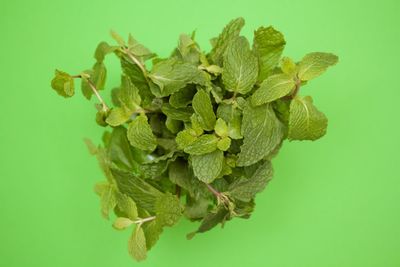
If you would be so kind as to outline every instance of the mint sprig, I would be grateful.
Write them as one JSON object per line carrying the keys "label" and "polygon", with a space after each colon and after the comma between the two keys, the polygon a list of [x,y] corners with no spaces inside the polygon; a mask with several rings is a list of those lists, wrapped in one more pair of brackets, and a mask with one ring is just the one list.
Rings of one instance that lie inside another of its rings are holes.
{"label": "mint sprig", "polygon": [[[254,209],[256,195],[262,191],[273,176],[271,160],[279,152],[284,140],[317,140],[326,134],[327,117],[316,108],[311,96],[302,96],[304,86],[337,63],[338,57],[330,53],[315,52],[306,55],[298,62],[282,55],[286,42],[282,33],[272,27],[261,27],[255,30],[252,47],[246,38],[239,34],[245,23],[243,18],[237,18],[228,23],[219,36],[211,39],[212,48],[209,53],[202,51],[195,39],[195,34],[181,34],[177,46],[168,58],[160,58],[130,35],[127,41],[115,32],[110,33],[116,45],[100,42],[94,54],[95,63],[91,68],[74,75],[57,70],[50,86],[60,95],[68,99],[75,94],[75,80],[80,79],[82,94],[89,101],[94,94],[97,100],[96,122],[105,129],[101,144],[97,146],[89,140],[85,140],[91,154],[96,156],[106,180],[95,185],[95,191],[100,197],[102,217],[114,220],[113,227],[118,230],[133,229],[128,244],[128,251],[134,259],[141,261],[147,257],[147,253],[156,243],[164,228],[174,226],[183,216],[192,221],[201,221],[199,228],[188,235],[189,240],[197,233],[203,233],[234,218],[249,218]],[[112,105],[105,102],[102,96],[104,89],[111,87],[106,84],[107,70],[103,59],[110,54],[117,56],[121,63],[121,84],[111,90]],[[150,59],[152,68],[147,67]]]}

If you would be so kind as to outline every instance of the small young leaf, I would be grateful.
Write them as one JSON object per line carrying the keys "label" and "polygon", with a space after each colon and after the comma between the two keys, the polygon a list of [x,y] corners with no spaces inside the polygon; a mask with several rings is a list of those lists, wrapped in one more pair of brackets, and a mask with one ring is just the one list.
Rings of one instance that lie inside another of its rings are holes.
{"label": "small young leaf", "polygon": [[223,151],[227,151],[229,148],[231,144],[231,139],[228,137],[223,137],[222,139],[218,141],[217,145],[218,149],[219,149]]}
{"label": "small young leaf", "polygon": [[133,224],[134,223],[131,219],[122,217],[118,217],[115,221],[114,220],[113,227],[118,230],[123,230],[127,228]]}
{"label": "small young leaf", "polygon": [[228,136],[229,132],[227,131],[229,131],[228,127],[226,123],[222,118],[218,118],[216,122],[216,124],[214,129],[217,135],[221,136],[219,137],[224,137]]}
{"label": "small young leaf", "polygon": [[74,81],[72,76],[65,72],[58,70],[55,71],[55,76],[51,82],[51,87],[60,95],[67,98],[68,97],[72,97],[74,94]]}

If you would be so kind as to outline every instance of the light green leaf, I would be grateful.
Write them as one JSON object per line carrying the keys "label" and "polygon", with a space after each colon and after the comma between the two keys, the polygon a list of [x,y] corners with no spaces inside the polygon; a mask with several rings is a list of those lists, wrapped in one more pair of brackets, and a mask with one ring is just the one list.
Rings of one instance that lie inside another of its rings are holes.
{"label": "light green leaf", "polygon": [[196,141],[197,137],[197,136],[196,132],[192,129],[186,129],[178,133],[176,139],[175,139],[178,146],[178,149],[182,150]]}
{"label": "light green leaf", "polygon": [[127,218],[133,221],[137,219],[138,217],[138,212],[136,204],[130,197],[124,194],[120,193],[119,193],[115,196],[117,196],[118,208],[125,214]]}
{"label": "light green leaf", "polygon": [[215,125],[216,119],[213,109],[213,108],[209,94],[204,90],[201,89],[195,94],[193,98],[192,105],[194,110],[198,116],[199,121],[202,126],[204,130],[213,130]]}
{"label": "light green leaf", "polygon": [[188,84],[196,84],[205,85],[207,81],[207,77],[204,72],[200,70],[195,66],[191,64],[180,61],[174,58],[169,58],[171,59],[164,60],[154,65],[152,72],[149,74],[149,78],[157,85],[158,85],[158,89],[154,88],[153,93],[158,97],[163,97],[168,96],[178,91],[183,88]]}
{"label": "light green leaf", "polygon": [[233,40],[237,38],[239,36],[240,32],[243,27],[245,23],[244,19],[240,17],[235,19],[234,19],[227,24],[221,33],[213,42],[213,47],[209,55],[210,59],[217,65],[222,66],[223,58],[223,56],[227,48]]}
{"label": "light green leaf", "polygon": [[261,27],[257,29],[254,33],[253,45],[253,49],[258,59],[259,67],[258,81],[261,82],[265,79],[270,75],[272,70],[276,67],[278,63],[286,43],[284,37],[281,32],[278,31],[271,26],[269,27]]}
{"label": "light green leaf", "polygon": [[338,57],[335,55],[330,53],[314,52],[315,53],[310,53],[303,57],[301,61],[298,66],[298,77],[303,81],[311,80],[319,76],[326,71],[327,68],[334,65],[338,62]]}
{"label": "light green leaf", "polygon": [[106,67],[105,66],[103,62],[96,62],[92,68],[92,69],[88,70],[84,72],[86,75],[89,75],[89,79],[82,77],[81,85],[81,89],[84,96],[89,100],[90,100],[92,95],[93,95],[93,90],[89,84],[88,79],[91,81],[95,88],[99,91],[104,89],[107,73]]}
{"label": "light green leaf", "polygon": [[129,240],[128,245],[128,249],[129,253],[134,259],[138,261],[142,261],[146,259],[147,256],[146,239],[144,232],[140,225],[139,224],[133,232]]}
{"label": "light green leaf", "polygon": [[131,145],[139,149],[151,151],[155,150],[157,143],[156,138],[152,132],[150,125],[148,124],[148,120],[145,114],[142,113],[138,116],[129,124],[128,129],[127,135]]}
{"label": "light green leaf", "polygon": [[155,205],[156,211],[156,222],[163,226],[172,226],[176,224],[179,220],[182,214],[182,210],[183,210],[179,200],[176,196],[168,192],[163,195],[157,199],[157,201]]}
{"label": "light green leaf", "polygon": [[229,196],[242,201],[247,202],[254,198],[256,194],[264,190],[268,182],[272,179],[273,175],[273,171],[271,163],[267,160],[264,164],[260,165],[254,173],[250,178],[242,178],[234,181],[229,187],[228,192]]}
{"label": "light green leaf", "polygon": [[223,151],[227,151],[229,148],[231,144],[231,139],[228,137],[223,137],[222,139],[218,141],[217,145],[218,149],[219,149]]}
{"label": "light green leaf", "polygon": [[297,72],[297,67],[296,65],[291,58],[287,57],[283,57],[280,62],[280,67],[283,73],[284,73],[293,77],[294,77]]}
{"label": "light green leaf", "polygon": [[169,117],[167,117],[165,121],[165,124],[167,128],[171,133],[175,134],[181,131],[183,125],[182,121],[172,119]]}
{"label": "light green leaf", "polygon": [[195,132],[197,136],[199,136],[203,134],[204,132],[202,125],[202,123],[200,121],[200,117],[199,115],[194,113],[191,117],[191,127]]}
{"label": "light green leaf", "polygon": [[123,37],[122,37],[116,32],[112,30],[110,32],[111,37],[120,45],[120,46],[125,47],[125,45],[126,45],[124,40]]}
{"label": "light green leaf", "polygon": [[227,131],[229,131],[228,127],[226,123],[222,118],[218,118],[216,122],[215,128],[214,129],[216,134],[220,136],[220,137],[224,137],[228,136],[229,132]]}
{"label": "light green leaf", "polygon": [[95,51],[94,58],[98,61],[96,62],[100,62],[104,61],[105,56],[110,53],[114,52],[118,47],[116,46],[110,46],[108,43],[104,42],[100,42],[97,47]]}
{"label": "light green leaf", "polygon": [[241,111],[236,107],[234,105],[222,103],[218,106],[217,112],[217,116],[225,121],[228,125],[228,136],[233,139],[239,139],[243,138],[243,137],[241,133],[242,115]]}
{"label": "light green leaf", "polygon": [[206,183],[210,183],[216,179],[222,170],[224,158],[224,153],[220,150],[215,150],[215,151],[207,154],[199,155],[195,155],[191,157],[192,165],[195,176],[201,181]]}
{"label": "light green leaf", "polygon": [[265,104],[260,106],[254,107],[248,102],[243,112],[242,133],[244,137],[244,142],[238,155],[238,160],[237,162],[238,166],[248,166],[257,162],[271,153],[272,153],[276,146],[279,145],[283,137],[283,130],[281,122],[277,119],[273,110],[269,104]]}
{"label": "light green leaf", "polygon": [[224,56],[224,66],[222,74],[222,80],[225,86],[226,90],[237,93],[244,94],[248,93],[252,89],[257,79],[258,68],[257,59],[253,53],[250,49],[249,43],[245,37],[238,37],[230,44]]}
{"label": "light green leaf", "polygon": [[146,244],[147,250],[149,250],[155,245],[159,238],[159,237],[163,230],[161,225],[154,220],[147,222],[142,225],[143,230],[146,238]]}
{"label": "light green leaf", "polygon": [[115,187],[111,184],[107,184],[103,189],[100,199],[101,203],[101,211],[102,215],[105,219],[109,219],[109,213],[111,209],[112,211],[117,204],[116,194],[116,191]]}
{"label": "light green leaf", "polygon": [[74,81],[72,76],[65,72],[59,70],[55,70],[55,76],[51,82],[51,87],[60,95],[67,98],[68,97],[72,97],[74,94]]}
{"label": "light green leaf", "polygon": [[194,142],[184,148],[184,152],[185,152],[192,155],[201,155],[212,152],[213,151],[217,149],[217,144],[219,140],[214,134],[205,134],[196,139]]}
{"label": "light green leaf", "polygon": [[123,124],[127,121],[128,121],[132,114],[130,111],[120,107],[114,107],[116,108],[112,108],[106,119],[106,123],[110,125],[111,126],[115,127]]}
{"label": "light green leaf", "polygon": [[92,155],[96,155],[98,153],[98,149],[96,145],[89,139],[88,138],[84,138],[84,141],[87,147],[90,154]]}
{"label": "light green leaf", "polygon": [[118,230],[123,230],[127,228],[133,224],[134,223],[131,219],[122,217],[118,217],[115,221],[114,220],[113,227]]}
{"label": "light green leaf", "polygon": [[288,138],[291,140],[315,140],[320,138],[325,135],[327,127],[328,122],[326,116],[321,112],[313,105],[313,99],[309,96],[301,97],[297,95],[292,101],[290,105],[289,126]]}
{"label": "light green leaf", "polygon": [[277,74],[270,76],[264,80],[260,86],[260,88],[256,90],[252,96],[252,104],[256,106],[271,102],[287,95],[295,88],[295,83],[294,79],[290,75],[284,74]]}

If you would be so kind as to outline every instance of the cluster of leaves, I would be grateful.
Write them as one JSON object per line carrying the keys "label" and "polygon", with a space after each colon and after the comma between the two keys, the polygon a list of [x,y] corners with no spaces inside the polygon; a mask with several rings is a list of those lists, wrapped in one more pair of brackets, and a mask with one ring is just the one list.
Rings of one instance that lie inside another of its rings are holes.
{"label": "cluster of leaves", "polygon": [[[86,140],[91,153],[96,156],[107,180],[96,185],[95,190],[101,200],[101,213],[107,219],[111,210],[117,215],[113,227],[120,229],[136,226],[129,241],[129,252],[138,261],[145,259],[147,251],[154,246],[164,228],[176,224],[182,215],[193,221],[201,221],[199,228],[187,237],[192,238],[195,234],[204,232],[235,217],[248,219],[254,208],[254,197],[263,190],[273,175],[271,160],[278,152],[284,140],[315,140],[326,134],[327,118],[314,105],[311,96],[299,96],[300,87],[320,75],[330,66],[335,65],[338,59],[334,54],[317,52],[308,54],[299,62],[281,56],[286,42],[282,34],[272,27],[261,27],[255,31],[252,48],[247,39],[239,34],[245,22],[241,17],[231,21],[216,38],[211,39],[212,49],[209,53],[203,52],[195,40],[195,34],[180,36],[178,44],[169,58],[160,58],[130,36],[128,42],[112,31],[112,36],[118,44],[113,46],[101,41],[94,54],[96,62],[92,68],[75,76],[57,70],[51,86],[60,96],[69,97],[74,95],[74,80],[81,79],[82,94],[89,100],[94,94],[98,99],[96,120],[99,125],[107,127],[101,145],[97,146]],[[105,88],[106,70],[104,59],[107,54],[114,54],[120,59],[122,70],[121,85],[111,91],[113,107],[109,108],[98,92]]]}

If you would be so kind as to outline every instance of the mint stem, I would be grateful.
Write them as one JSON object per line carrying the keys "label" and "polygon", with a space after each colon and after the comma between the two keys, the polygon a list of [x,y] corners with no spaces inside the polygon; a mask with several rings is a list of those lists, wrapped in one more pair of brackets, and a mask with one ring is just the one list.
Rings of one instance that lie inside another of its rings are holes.
{"label": "mint stem", "polygon": [[87,79],[87,81],[89,85],[93,92],[96,96],[102,105],[104,111],[108,111],[109,109],[109,108],[101,96],[98,92],[98,91],[93,83],[90,79]]}
{"label": "mint stem", "polygon": [[141,219],[134,221],[135,224],[139,224],[140,225],[146,222],[151,221],[157,218],[155,217],[157,216],[153,216],[149,217]]}
{"label": "mint stem", "polygon": [[205,183],[206,186],[210,192],[214,194],[218,201],[218,203],[222,202],[225,205],[229,205],[229,201],[228,197],[224,194],[220,192],[215,189],[209,184]]}
{"label": "mint stem", "polygon": [[129,50],[125,48],[124,51],[128,56],[141,70],[145,76],[147,76],[147,72],[143,65],[140,62]]}

